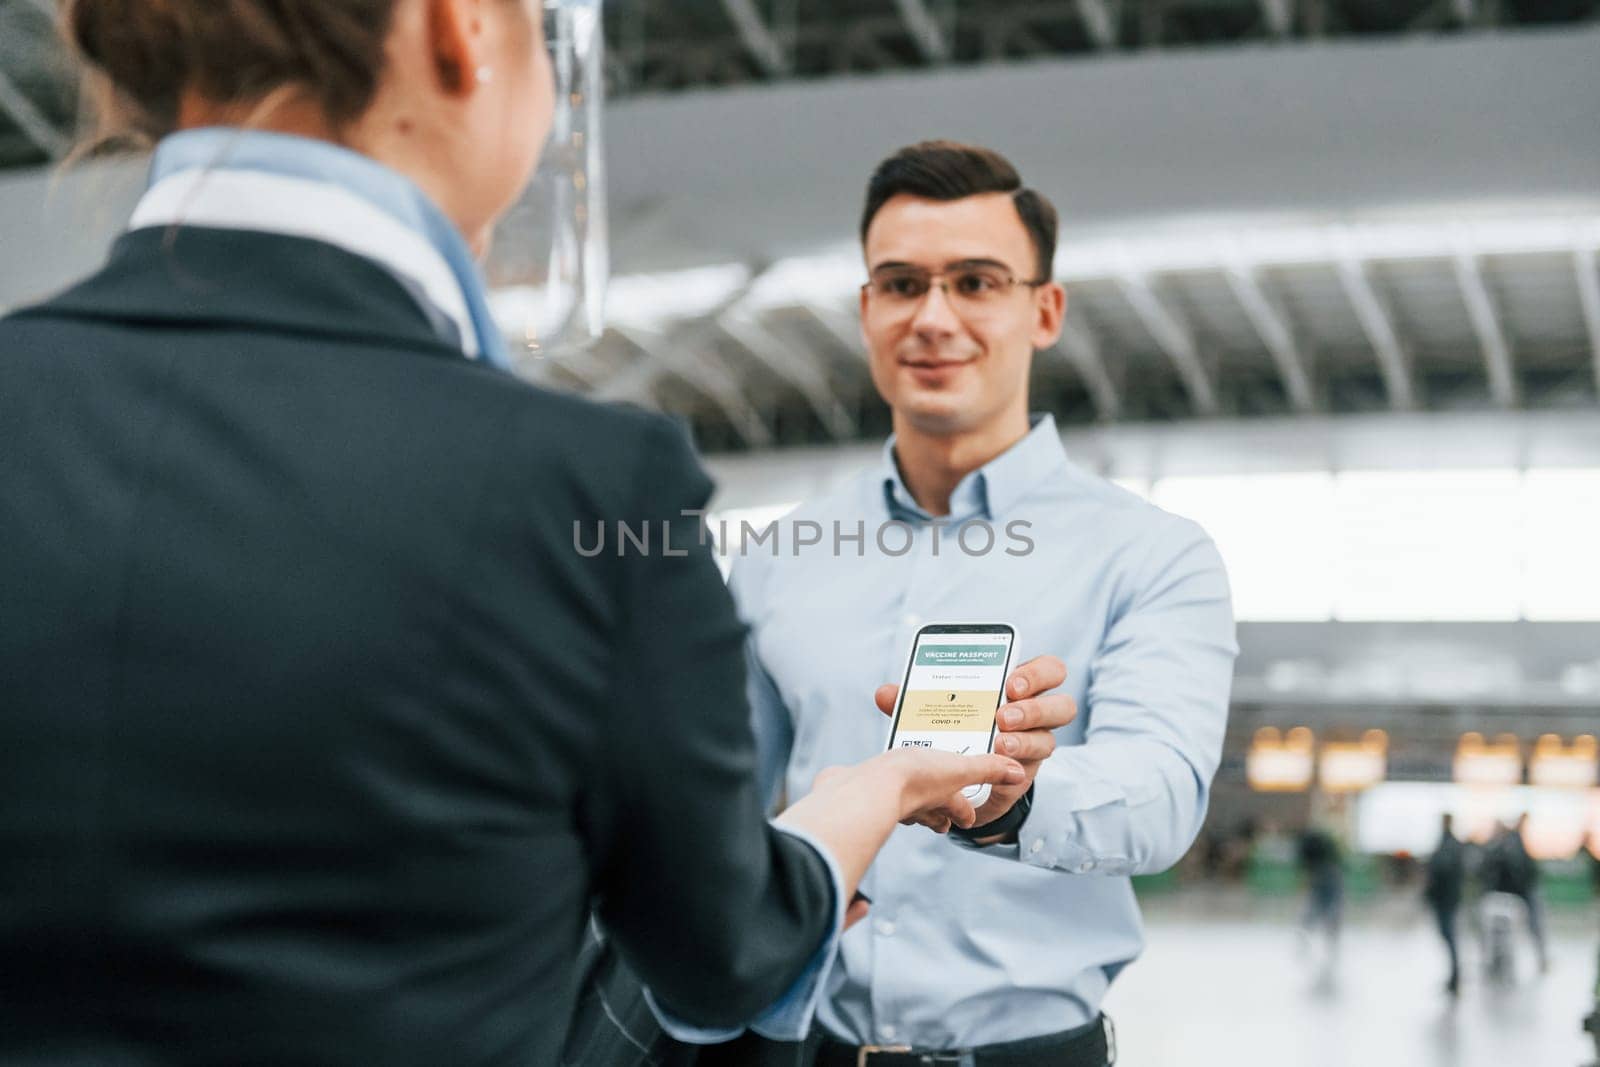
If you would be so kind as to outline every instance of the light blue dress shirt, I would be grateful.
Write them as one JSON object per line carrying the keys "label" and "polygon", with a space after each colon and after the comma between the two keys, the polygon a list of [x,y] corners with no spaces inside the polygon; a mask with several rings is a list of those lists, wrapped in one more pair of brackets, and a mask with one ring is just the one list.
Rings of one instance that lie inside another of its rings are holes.
{"label": "light blue dress shirt", "polygon": [[845,1041],[950,1049],[1021,1039],[1092,1022],[1115,975],[1141,952],[1143,930],[1129,875],[1162,871],[1182,856],[1199,830],[1220,754],[1236,647],[1228,584],[1221,559],[1204,531],[1071,464],[1047,415],[1012,449],[963,479],[952,496],[950,516],[935,522],[913,501],[894,464],[891,439],[878,467],[785,517],[774,539],[734,546],[733,592],[752,631],[750,689],[765,789],[802,797],[822,768],[864,760],[885,748],[889,724],[868,695],[879,683],[900,679],[916,629],[932,622],[1009,621],[1020,631],[1013,663],[1052,653],[1068,664],[1066,686],[1081,710],[1037,775],[1033,807],[1016,844],[973,851],[921,828],[898,828],[861,885],[873,902],[871,917],[845,934],[817,1020]]}

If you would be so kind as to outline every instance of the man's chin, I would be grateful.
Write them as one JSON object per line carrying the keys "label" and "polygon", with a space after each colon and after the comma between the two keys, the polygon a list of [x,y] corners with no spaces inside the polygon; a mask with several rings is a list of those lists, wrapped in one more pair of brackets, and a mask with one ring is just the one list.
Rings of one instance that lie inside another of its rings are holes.
{"label": "man's chin", "polygon": [[949,435],[964,430],[969,421],[967,408],[957,396],[920,391],[920,395],[915,394],[896,405],[897,412],[913,427],[923,433],[933,435]]}

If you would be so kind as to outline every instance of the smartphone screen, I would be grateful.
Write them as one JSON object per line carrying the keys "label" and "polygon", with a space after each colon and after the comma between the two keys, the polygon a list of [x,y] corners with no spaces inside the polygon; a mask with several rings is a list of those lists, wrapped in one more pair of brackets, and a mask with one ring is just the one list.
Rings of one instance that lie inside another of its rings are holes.
{"label": "smartphone screen", "polygon": [[[925,626],[917,633],[899,694],[888,746],[932,748],[960,754],[986,754],[992,750],[996,725],[996,712],[1002,702],[1016,631],[1007,624],[937,624]],[[967,791],[968,797],[987,796],[987,785]]]}

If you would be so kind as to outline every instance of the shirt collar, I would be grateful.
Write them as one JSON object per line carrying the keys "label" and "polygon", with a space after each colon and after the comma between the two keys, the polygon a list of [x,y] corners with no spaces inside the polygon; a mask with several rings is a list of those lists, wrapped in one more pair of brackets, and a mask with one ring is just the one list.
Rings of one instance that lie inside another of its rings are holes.
{"label": "shirt collar", "polygon": [[[1031,415],[1029,433],[1005,452],[962,478],[952,493],[947,521],[957,523],[979,518],[992,521],[1011,512],[1024,496],[1042,481],[1067,465],[1067,458],[1052,416],[1046,412]],[[916,502],[903,480],[895,458],[895,439],[893,435],[885,442],[881,463],[881,482],[885,506],[891,518],[914,522],[932,521],[932,516]]]}
{"label": "shirt collar", "polygon": [[[193,222],[195,204],[225,182],[224,175],[289,179],[276,187],[284,194],[252,213],[242,189],[220,193],[209,226],[282,232],[324,241],[378,262],[420,299],[426,316],[442,324],[441,334],[454,334],[464,352],[506,370],[512,367],[504,339],[489,307],[485,282],[475,258],[458,228],[412,180],[374,159],[329,142],[268,131],[215,127],[182,130],[163,139],[152,156],[149,194],[188,171],[204,176],[198,182],[174,183],[160,212],[153,206],[138,222],[156,225]],[[375,221],[370,211],[361,221],[345,217],[342,209],[310,211],[311,185],[324,187],[323,209],[341,200],[346,207],[358,200],[387,218]],[[412,241],[406,242],[395,227],[411,231]],[[299,192],[287,196],[291,183]],[[161,218],[177,212],[178,219]]]}
{"label": "shirt collar", "polygon": [[275,233],[322,241],[377,263],[400,280],[432,321],[441,316],[449,329],[440,329],[441,337],[473,359],[479,355],[476,332],[460,285],[445,260],[424,237],[359,196],[338,185],[288,175],[226,169],[210,171],[186,169],[157,181],[141,198],[129,222],[129,230],[181,225]]}

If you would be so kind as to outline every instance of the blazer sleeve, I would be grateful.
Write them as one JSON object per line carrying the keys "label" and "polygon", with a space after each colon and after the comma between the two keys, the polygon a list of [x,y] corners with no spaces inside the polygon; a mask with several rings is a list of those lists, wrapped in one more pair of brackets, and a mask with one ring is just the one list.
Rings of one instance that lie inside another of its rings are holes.
{"label": "blazer sleeve", "polygon": [[607,546],[617,558],[618,636],[609,701],[598,710],[599,756],[589,820],[599,917],[661,1007],[679,1019],[705,1027],[739,1027],[779,1000],[808,966],[836,923],[832,874],[812,846],[767,824],[757,784],[755,749],[745,688],[743,629],[705,539],[699,516],[712,490],[683,433],[667,421],[651,419],[642,437],[627,517],[631,535]]}

